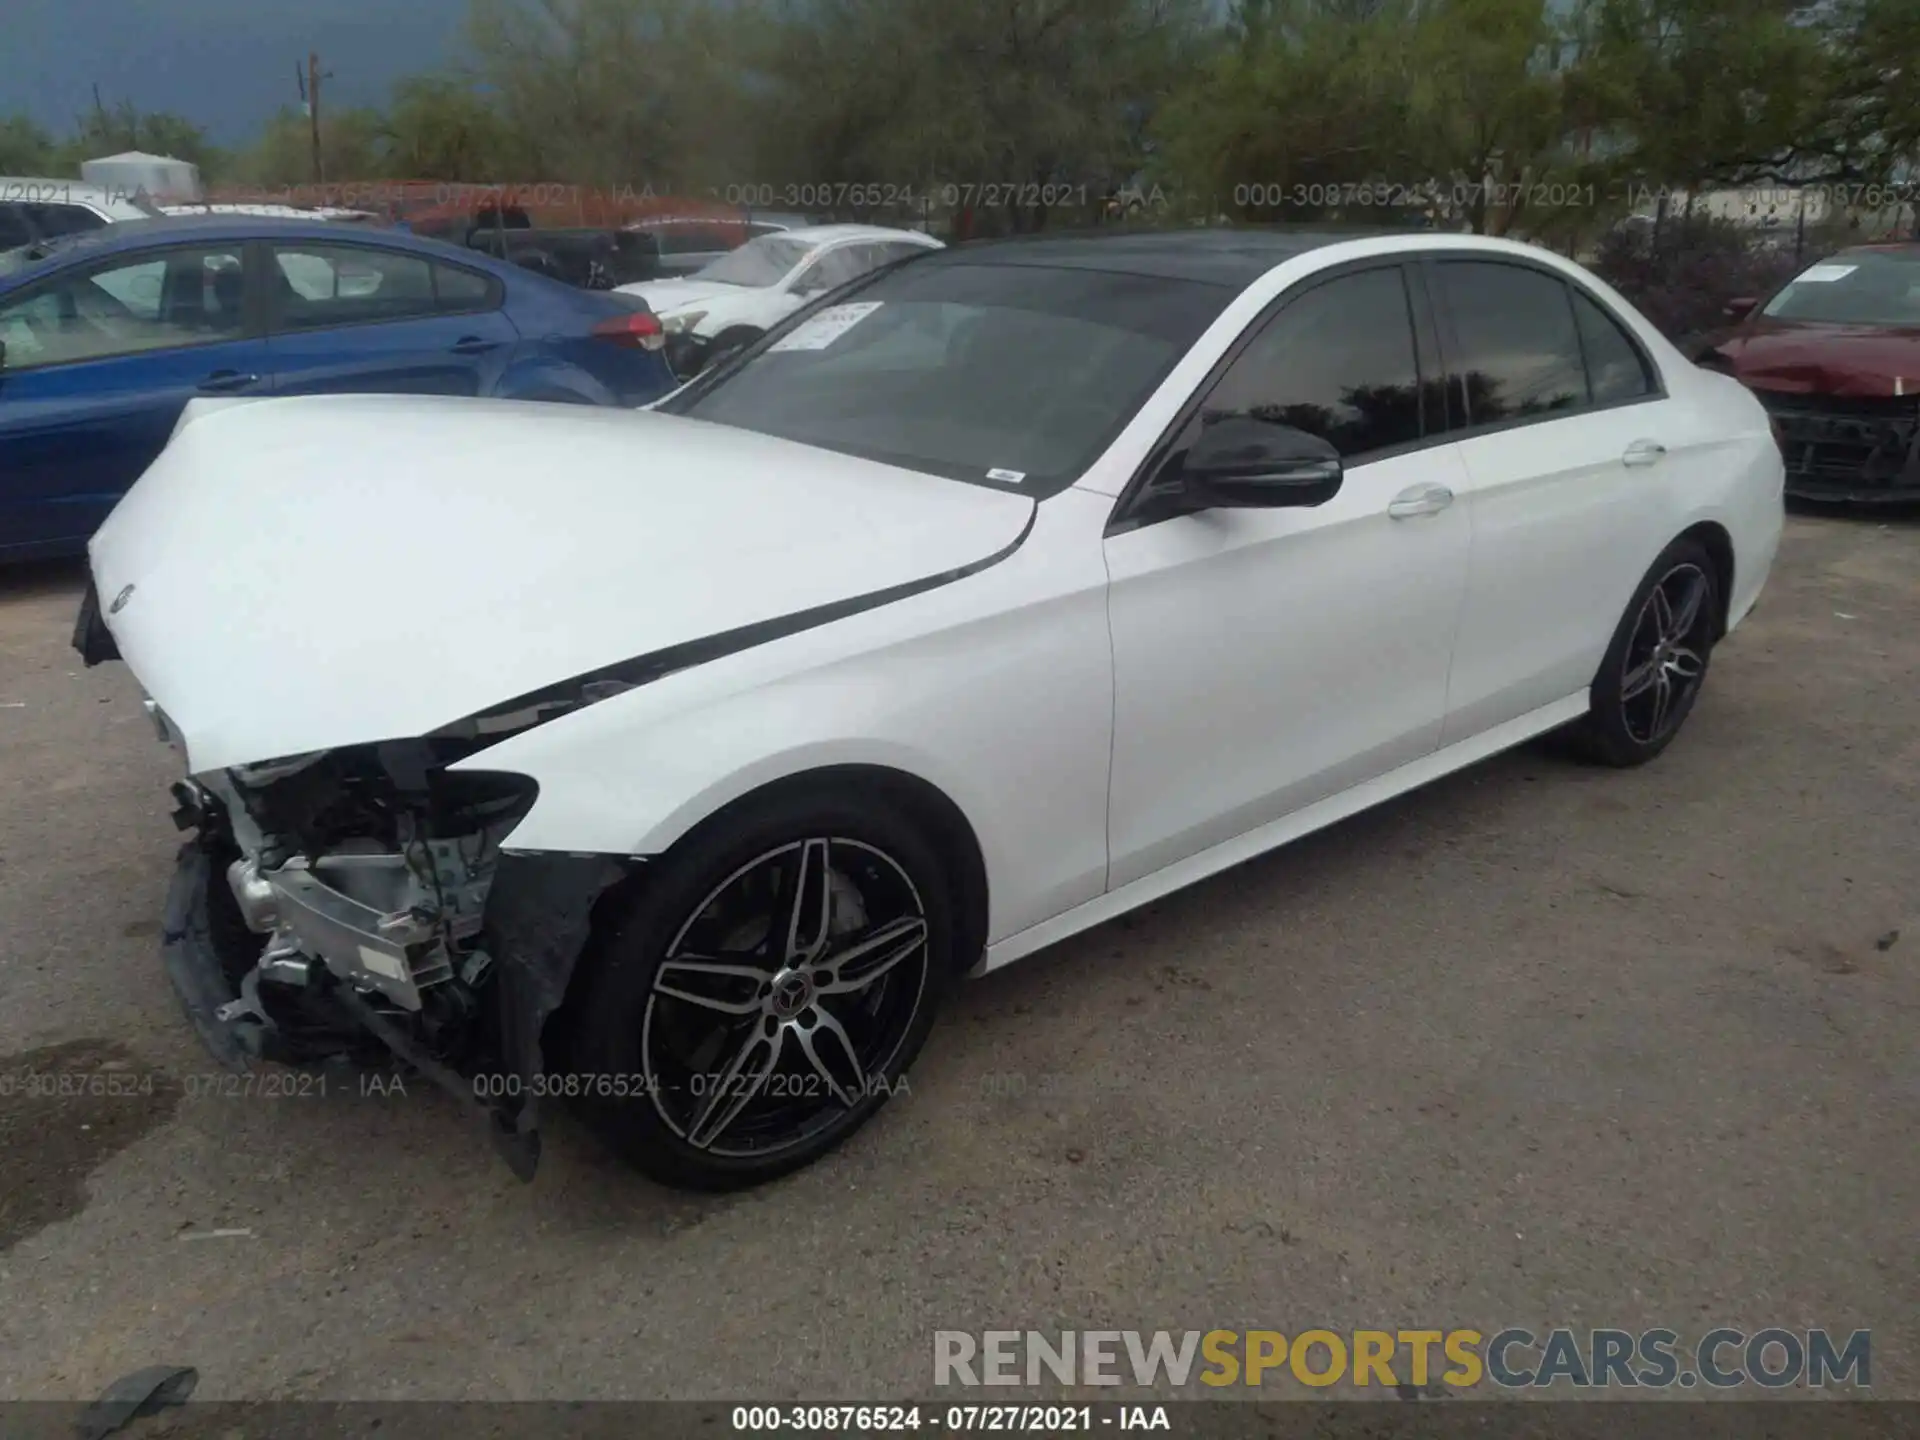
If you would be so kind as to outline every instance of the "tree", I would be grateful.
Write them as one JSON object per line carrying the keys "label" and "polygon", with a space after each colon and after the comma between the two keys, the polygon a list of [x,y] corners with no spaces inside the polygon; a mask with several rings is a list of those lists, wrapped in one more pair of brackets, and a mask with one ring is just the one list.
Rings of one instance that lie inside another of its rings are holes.
{"label": "tree", "polygon": [[604,184],[649,185],[658,190],[688,189],[705,182],[726,150],[725,118],[738,112],[739,67],[734,61],[734,38],[739,32],[733,16],[703,0],[475,0],[469,32],[481,79],[498,99],[499,112],[515,143],[507,157],[526,178]]}
{"label": "tree", "polygon": [[25,115],[13,115],[0,120],[0,173],[21,176],[52,176],[58,174],[64,160],[57,142],[45,129]]}
{"label": "tree", "polygon": [[510,147],[501,120],[492,105],[468,80],[449,76],[419,76],[400,81],[381,128],[386,173],[400,177],[455,181],[482,181],[500,178],[500,162]]}
{"label": "tree", "polygon": [[790,0],[764,27],[753,92],[760,166],[801,187],[850,180],[918,190],[938,204],[973,210],[984,228],[1037,229],[1062,200],[1076,204],[1137,175],[1148,161],[1153,111],[1190,62],[1199,32],[1198,9],[1186,0]]}
{"label": "tree", "polygon": [[[310,184],[313,180],[310,123],[305,112],[284,106],[266,125],[253,145],[233,158],[232,177],[246,184],[275,187]],[[368,109],[322,110],[321,151],[326,178],[331,182],[360,181],[384,176],[382,142],[387,122],[378,111]]]}

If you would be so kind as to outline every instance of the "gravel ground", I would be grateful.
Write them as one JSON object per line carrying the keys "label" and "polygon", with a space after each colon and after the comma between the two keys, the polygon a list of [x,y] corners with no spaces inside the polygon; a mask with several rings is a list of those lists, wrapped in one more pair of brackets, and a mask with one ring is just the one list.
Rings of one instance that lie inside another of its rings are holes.
{"label": "gravel ground", "polygon": [[0,1398],[89,1398],[122,1373],[161,1361],[199,1367],[199,1398],[875,1398],[930,1394],[935,1328],[1627,1327],[1872,1328],[1875,1395],[1920,1398],[1920,1144],[1920,964],[1920,526],[1797,517],[1757,614],[1721,653],[1689,730],[1657,765],[1625,775],[1578,768],[1537,747],[1510,754],[1236,870],[964,989],[897,1101],[838,1155],[785,1183],[721,1200],[666,1193],[624,1172],[572,1124],[555,1122],[538,1182],[517,1184],[454,1104],[414,1081],[400,1094],[218,1095],[157,961],[159,911],[176,839],[166,815],[171,753],[155,742],[123,666],[82,671],[67,646],[80,577],[61,566],[0,575],[0,1077],[67,1068],[112,1077],[112,1094],[0,1101]]}

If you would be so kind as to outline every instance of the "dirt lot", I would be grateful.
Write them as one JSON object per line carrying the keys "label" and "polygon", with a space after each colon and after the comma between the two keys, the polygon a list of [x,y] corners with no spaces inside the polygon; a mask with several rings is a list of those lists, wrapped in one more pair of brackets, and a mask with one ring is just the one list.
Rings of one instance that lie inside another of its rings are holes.
{"label": "dirt lot", "polygon": [[519,1185],[451,1103],[414,1082],[403,1095],[220,1096],[157,964],[158,916],[176,838],[165,813],[172,754],[155,741],[122,666],[84,672],[66,646],[80,582],[71,568],[0,574],[0,1075],[82,1066],[125,1093],[0,1100],[0,1398],[90,1396],[122,1373],[161,1361],[198,1366],[201,1397],[845,1397],[930,1395],[934,1328],[1528,1326],[1872,1328],[1875,1394],[1920,1397],[1920,1143],[1920,525],[1797,517],[1760,611],[1721,653],[1691,728],[1659,764],[1634,774],[1593,773],[1531,748],[1472,770],[966,988],[896,1103],[839,1155],[784,1184],[719,1201],[668,1194],[627,1175],[572,1125],[555,1126],[539,1181]]}

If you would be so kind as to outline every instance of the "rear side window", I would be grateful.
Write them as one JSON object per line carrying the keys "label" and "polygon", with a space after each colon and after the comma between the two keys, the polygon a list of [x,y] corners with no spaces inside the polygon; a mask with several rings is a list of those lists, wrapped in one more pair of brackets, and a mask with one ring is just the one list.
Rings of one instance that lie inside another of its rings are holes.
{"label": "rear side window", "polygon": [[0,250],[10,249],[30,244],[36,237],[34,231],[27,225],[22,206],[16,203],[0,203]]}
{"label": "rear side window", "polygon": [[437,310],[432,266],[420,256],[364,247],[288,244],[274,246],[274,256],[278,272],[280,329],[295,330],[430,316]]}
{"label": "rear side window", "polygon": [[488,277],[475,272],[448,265],[433,265],[433,272],[438,308],[443,311],[471,311],[491,308],[499,303],[493,283]]}
{"label": "rear side window", "polygon": [[1570,411],[1588,404],[1588,382],[1580,341],[1565,285],[1558,279],[1521,266],[1492,262],[1446,261],[1437,266],[1457,345],[1451,366],[1464,387],[1467,425],[1473,427]]}
{"label": "rear side window", "polygon": [[1616,321],[1588,296],[1570,286],[1579,336],[1584,352],[1593,402],[1598,405],[1617,403],[1653,394],[1654,382],[1642,353]]}
{"label": "rear side window", "polygon": [[1339,277],[1317,286],[1283,308],[1235,360],[1203,403],[1202,425],[1227,416],[1247,416],[1293,427],[1326,438],[1347,460],[1420,439],[1422,433],[1420,380],[1408,294],[1401,268],[1394,266]]}

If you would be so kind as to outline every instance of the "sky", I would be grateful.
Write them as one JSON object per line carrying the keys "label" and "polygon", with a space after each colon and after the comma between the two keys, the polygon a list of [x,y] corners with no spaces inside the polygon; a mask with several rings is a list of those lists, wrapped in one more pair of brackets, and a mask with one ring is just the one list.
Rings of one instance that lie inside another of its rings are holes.
{"label": "sky", "polygon": [[294,72],[316,48],[332,77],[323,88],[323,105],[384,104],[396,78],[458,60],[468,0],[0,0],[0,115],[22,111],[58,134],[70,130],[76,117],[91,108],[95,82],[109,107],[124,99],[142,110],[172,111],[200,124],[218,144],[243,144],[279,106],[299,104]]}

